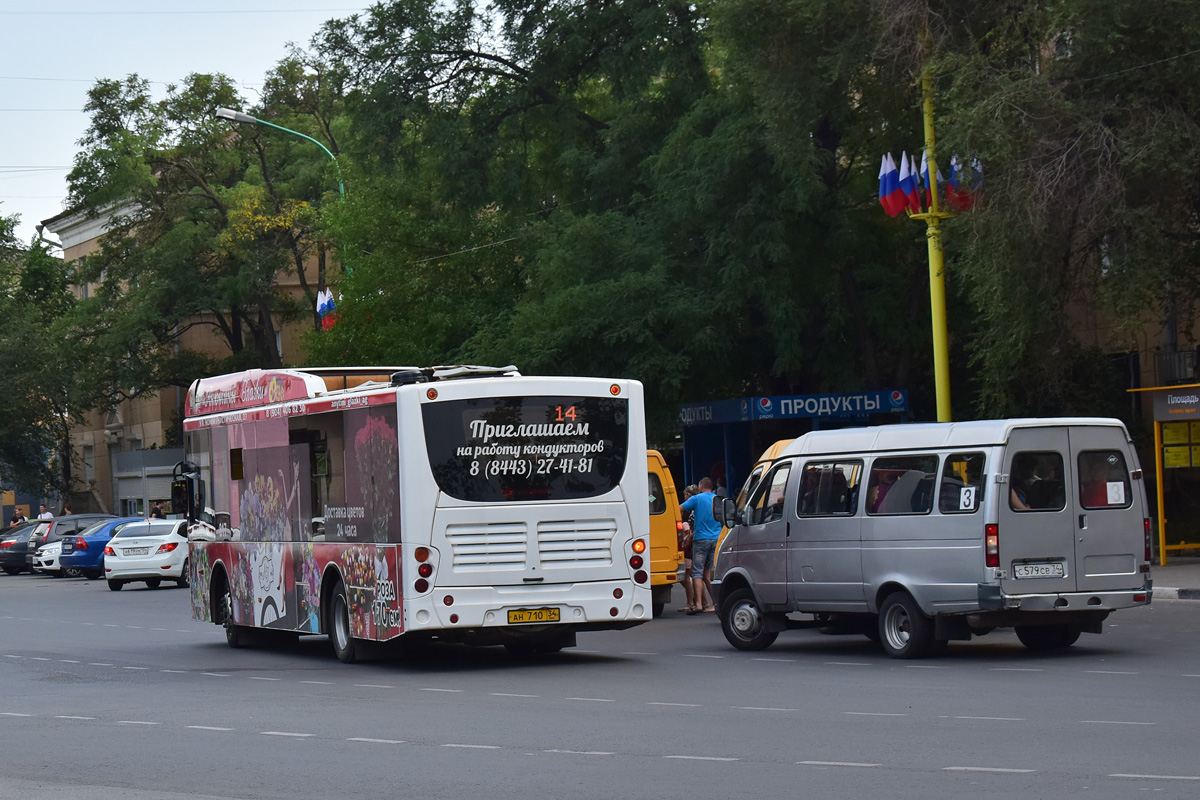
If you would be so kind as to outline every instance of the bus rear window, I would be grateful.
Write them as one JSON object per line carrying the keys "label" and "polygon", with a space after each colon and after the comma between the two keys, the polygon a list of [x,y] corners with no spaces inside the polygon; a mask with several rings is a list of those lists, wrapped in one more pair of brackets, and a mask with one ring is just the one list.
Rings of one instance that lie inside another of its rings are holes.
{"label": "bus rear window", "polygon": [[618,398],[541,396],[485,398],[424,403],[423,422],[430,467],[439,488],[450,496],[472,502],[515,502],[578,499],[604,495],[619,484],[624,474],[628,448],[628,401]]}

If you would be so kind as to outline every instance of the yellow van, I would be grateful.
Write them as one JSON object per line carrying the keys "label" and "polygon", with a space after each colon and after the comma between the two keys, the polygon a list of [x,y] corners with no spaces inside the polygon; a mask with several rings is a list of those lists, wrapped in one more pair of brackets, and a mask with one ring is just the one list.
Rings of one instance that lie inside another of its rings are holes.
{"label": "yellow van", "polygon": [[647,450],[649,488],[650,540],[650,562],[653,617],[659,617],[670,600],[672,588],[678,581],[679,566],[683,563],[684,557],[678,545],[682,519],[679,500],[672,475],[661,453],[655,450]]}

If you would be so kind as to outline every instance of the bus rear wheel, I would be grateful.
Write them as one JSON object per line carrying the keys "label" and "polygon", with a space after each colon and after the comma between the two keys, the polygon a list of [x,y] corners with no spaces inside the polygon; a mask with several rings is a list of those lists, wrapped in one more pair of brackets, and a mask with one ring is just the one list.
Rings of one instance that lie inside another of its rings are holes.
{"label": "bus rear wheel", "polygon": [[1015,631],[1018,638],[1025,647],[1032,650],[1042,650],[1062,648],[1072,646],[1078,639],[1082,630],[1076,626],[1064,624],[1053,624],[1038,626],[1016,626]]}
{"label": "bus rear wheel", "polygon": [[233,603],[231,593],[227,583],[222,585],[222,596],[219,602],[222,616],[221,622],[225,631],[227,643],[230,647],[235,649],[243,647],[247,644],[248,632],[246,628],[233,622]]}
{"label": "bus rear wheel", "polygon": [[353,663],[360,658],[360,645],[352,634],[349,616],[349,607],[344,583],[339,581],[335,586],[331,595],[331,601],[326,624],[332,646],[337,657],[342,663]]}

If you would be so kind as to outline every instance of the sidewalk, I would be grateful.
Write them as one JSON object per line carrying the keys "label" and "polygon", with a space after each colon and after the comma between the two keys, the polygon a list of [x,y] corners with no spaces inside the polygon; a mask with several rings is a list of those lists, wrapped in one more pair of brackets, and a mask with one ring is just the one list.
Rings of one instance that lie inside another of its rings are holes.
{"label": "sidewalk", "polygon": [[1151,577],[1153,581],[1153,599],[1200,600],[1200,556],[1178,556],[1168,553],[1166,566],[1159,566],[1157,558],[1151,563]]}

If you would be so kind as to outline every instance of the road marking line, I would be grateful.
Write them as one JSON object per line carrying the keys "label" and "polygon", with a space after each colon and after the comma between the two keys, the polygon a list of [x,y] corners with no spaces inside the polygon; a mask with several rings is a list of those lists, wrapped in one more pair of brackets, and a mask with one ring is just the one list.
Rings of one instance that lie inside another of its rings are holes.
{"label": "road marking line", "polygon": [[5,657],[15,659],[22,659],[25,657],[20,655],[6,654]]}
{"label": "road marking line", "polygon": [[697,658],[722,659],[726,657],[722,655],[704,654],[684,654],[684,657]]}
{"label": "road marking line", "polygon": [[548,750],[544,750],[545,753],[566,754],[582,755],[605,756],[615,755],[615,752],[601,751],[582,751],[555,749],[550,749]]}
{"label": "road marking line", "polygon": [[153,726],[162,724],[163,723],[151,721],[123,720],[119,720],[117,724],[124,725],[138,725]]}
{"label": "road marking line", "polygon": [[727,757],[697,756],[685,755],[668,755],[662,757],[665,759],[690,760],[724,762],[732,762],[739,761],[739,758]]}
{"label": "road marking line", "polygon": [[983,716],[972,716],[965,715],[961,716],[955,716],[954,719],[973,720],[998,721],[1025,721],[1024,718],[1012,718]]}
{"label": "road marking line", "polygon": [[448,743],[440,746],[447,747],[469,749],[501,749],[501,746],[489,745],[466,744]]}
{"label": "road marking line", "polygon": [[97,662],[89,662],[88,665],[95,666],[110,667],[115,666],[111,663]]}
{"label": "road marking line", "polygon": [[[395,686],[389,685],[363,684],[354,684],[353,686],[360,688],[390,689],[395,689]],[[463,691],[461,690],[440,690],[443,691]]]}
{"label": "road marking line", "polygon": [[[622,654],[631,655],[647,655],[645,656],[653,655],[657,655],[660,653],[654,652],[632,651],[626,651]],[[571,752],[569,751],[562,751],[565,752]]]}
{"label": "road marking line", "polygon": [[1032,769],[977,767],[953,766],[943,768],[944,771],[981,772],[991,773],[1014,774],[1023,774],[1036,772]]}
{"label": "road marking line", "polygon": [[404,740],[396,740],[376,738],[358,737],[347,738],[347,741],[368,743],[391,744],[403,744]]}
{"label": "road marking line", "polygon": [[1153,722],[1125,721],[1095,720],[1081,720],[1081,723],[1088,724],[1103,724],[1124,725],[1147,726],[1152,726],[1158,724]]}
{"label": "road marking line", "polygon": [[1195,677],[1200,678],[1200,674],[1183,674],[1182,677]]}
{"label": "road marking line", "polygon": [[95,720],[95,717],[87,716],[63,715],[57,715],[54,717],[58,719],[71,720]]}
{"label": "road marking line", "polygon": [[495,692],[489,693],[492,696],[523,698],[537,698],[539,695]]}
{"label": "road marking line", "polygon": [[1038,668],[1030,668],[1002,667],[1000,668],[989,668],[993,671],[1003,671],[1026,672],[1040,672],[1045,670]]}
{"label": "road marking line", "polygon": [[201,674],[206,676],[217,677],[231,677],[231,674],[224,673],[208,672],[202,672]]}
{"label": "road marking line", "polygon": [[247,678],[251,680],[268,681],[280,681],[281,679],[277,677],[254,676],[250,676]]}
{"label": "road marking line", "polygon": [[872,716],[895,717],[902,717],[908,715],[904,713],[868,712],[863,712],[847,711],[841,713],[848,715]]}
{"label": "road marking line", "polygon": [[877,767],[882,764],[874,763],[846,762],[821,761],[801,761],[796,763],[802,765],[825,766],[850,767]]}
{"label": "road marking line", "polygon": [[1142,774],[1122,774],[1118,773],[1109,775],[1110,778],[1143,779],[1194,781],[1200,781],[1200,776],[1178,776],[1164,775]]}
{"label": "road marking line", "polygon": [[849,666],[871,666],[871,664],[863,662],[847,662],[833,661],[829,661],[824,663],[828,665]]}
{"label": "road marking line", "polygon": [[187,671],[181,670],[163,669],[159,671],[163,673],[182,674],[187,674]]}
{"label": "road marking line", "polygon": [[732,707],[733,709],[738,710],[762,711],[783,712],[794,712],[798,709],[790,708],[768,707]]}
{"label": "road marking line", "polygon": [[683,707],[695,708],[696,707],[702,707],[700,704],[688,703],[653,702],[648,702],[647,705],[658,706]]}
{"label": "road marking line", "polygon": [[119,624],[115,624],[108,623],[104,624],[104,627],[110,627],[115,628],[120,626]]}
{"label": "road marking line", "polygon": [[421,689],[421,691],[431,692],[452,693],[460,693],[464,691],[463,689],[439,688],[426,687]]}
{"label": "road marking line", "polygon": [[325,685],[334,685],[334,683],[328,681],[306,680],[299,681],[304,684]]}
{"label": "road marking line", "polygon": [[142,629],[143,626],[126,625],[125,627],[129,628],[130,629]]}
{"label": "road marking line", "polygon": [[757,661],[769,662],[784,663],[795,663],[797,659],[775,658],[759,657],[751,659]]}
{"label": "road marking line", "polygon": [[34,715],[25,713],[11,712],[0,712],[0,716],[19,717],[31,717]]}
{"label": "road marking line", "polygon": [[210,731],[226,732],[233,731],[236,729],[231,728],[210,726],[194,725],[190,725],[186,728],[192,729]]}
{"label": "road marking line", "polygon": [[47,657],[30,657],[31,660],[40,661],[50,661],[51,659]]}
{"label": "road marking line", "polygon": [[148,670],[148,667],[140,666],[124,666],[123,669],[130,670]]}
{"label": "road marking line", "polygon": [[281,731],[265,731],[260,733],[260,735],[264,735],[297,738],[307,738],[315,736],[315,734],[311,733],[285,732]]}
{"label": "road marking line", "polygon": [[943,665],[902,665],[906,668],[919,669],[950,669],[951,667]]}
{"label": "road marking line", "polygon": [[155,631],[166,632],[167,629],[163,628],[156,627],[152,627],[151,630]]}
{"label": "road marking line", "polygon": [[1087,674],[1100,674],[1123,675],[1136,675],[1141,673],[1130,671],[1120,671],[1098,670],[1086,670]]}
{"label": "road marking line", "polygon": [[596,698],[578,697],[566,697],[567,700],[577,701],[596,702],[602,702],[606,703],[615,702],[615,699]]}
{"label": "road marking line", "polygon": [[66,659],[59,659],[57,660],[61,663],[71,663],[75,664],[82,663],[78,660]]}

